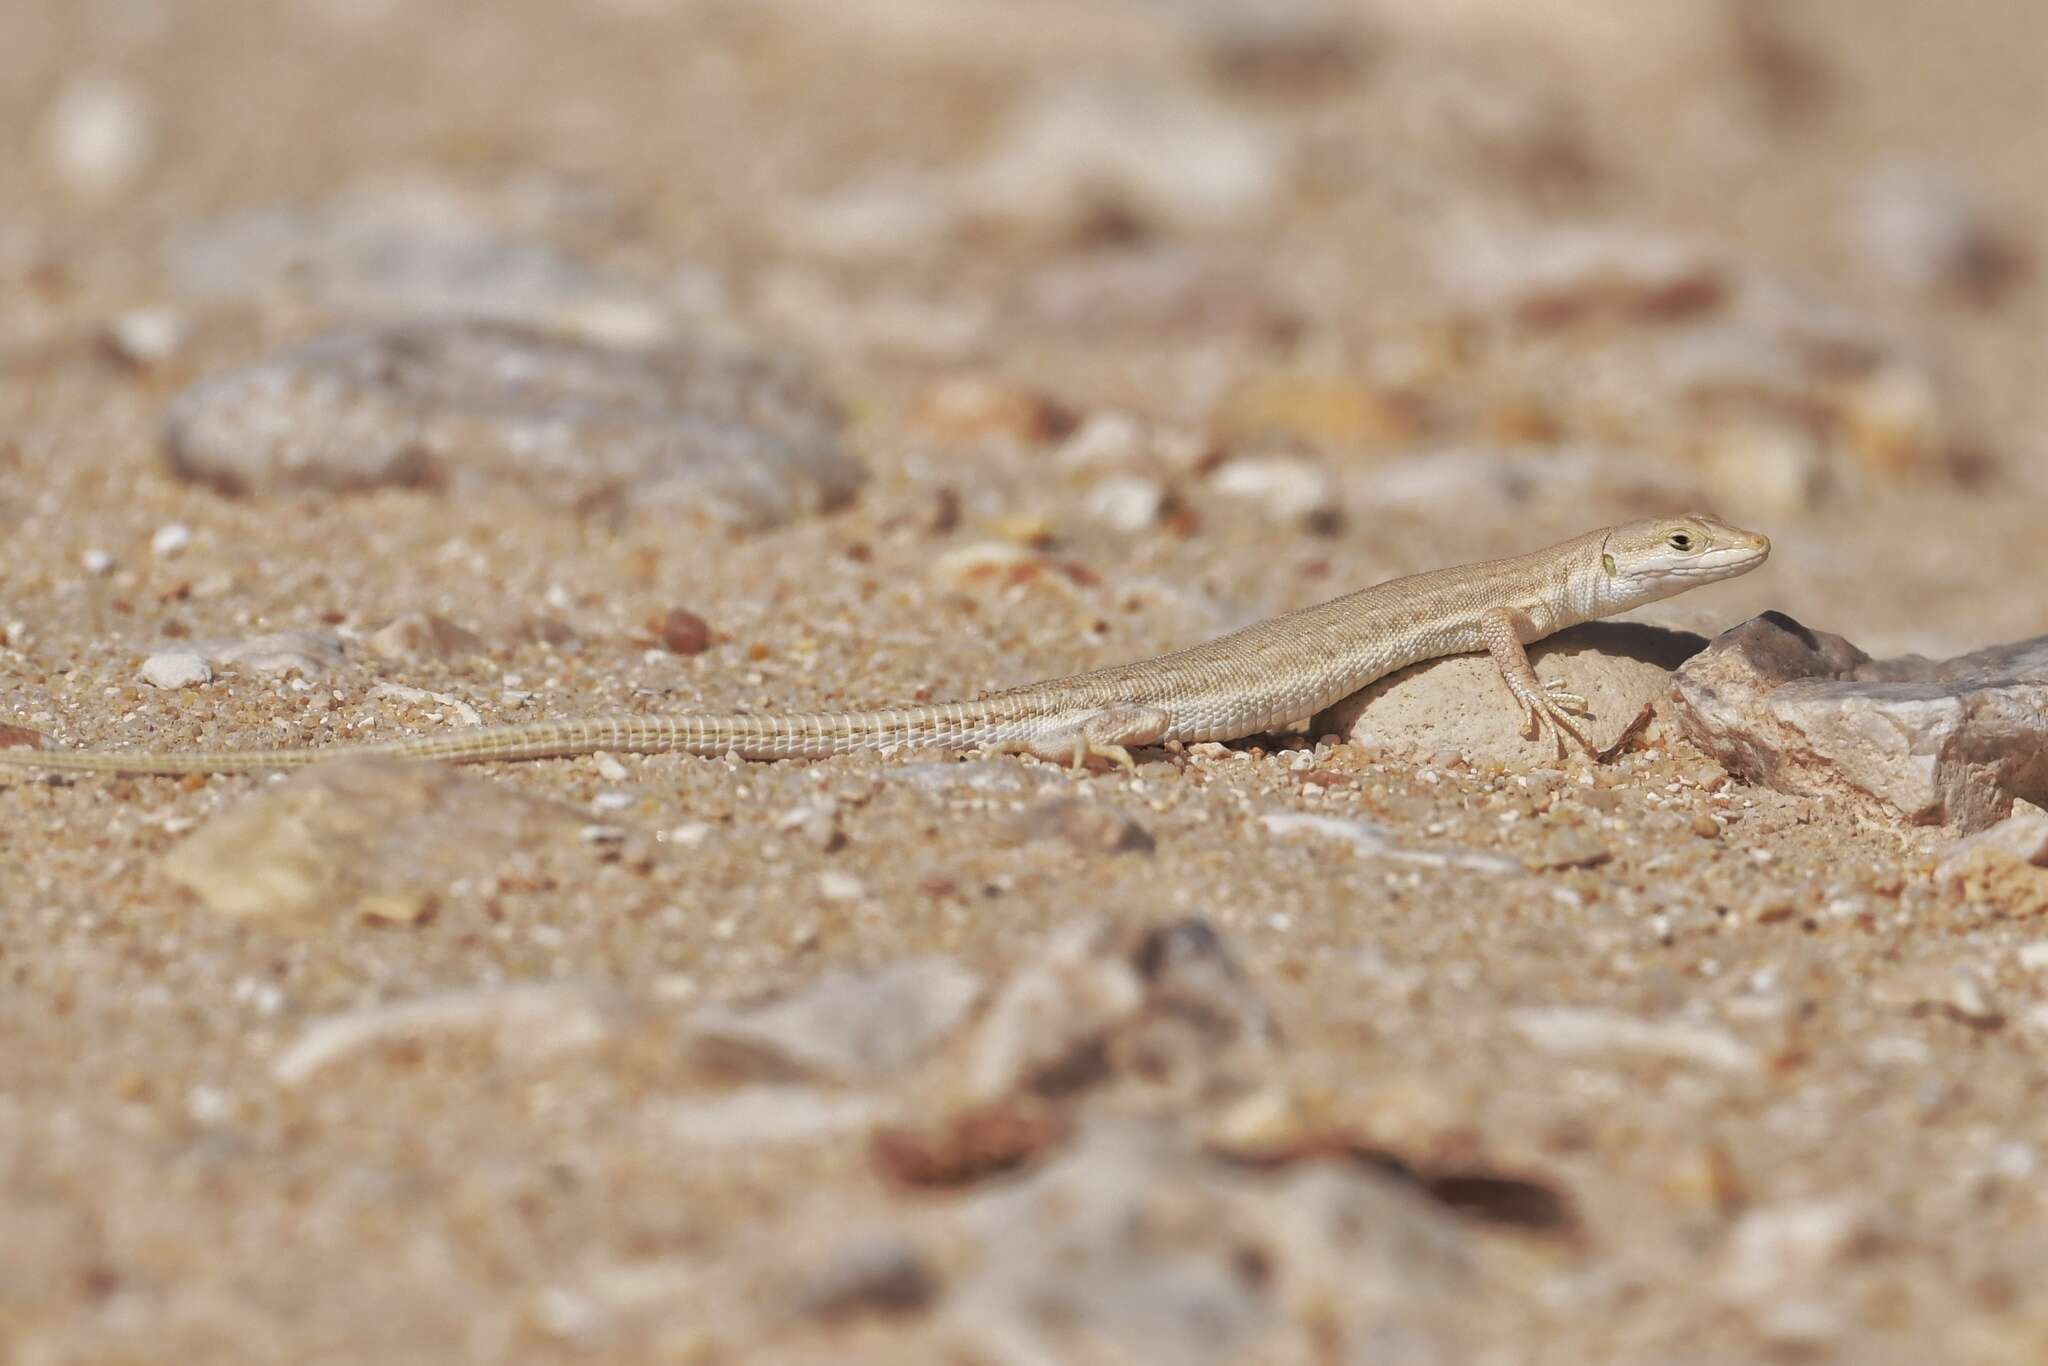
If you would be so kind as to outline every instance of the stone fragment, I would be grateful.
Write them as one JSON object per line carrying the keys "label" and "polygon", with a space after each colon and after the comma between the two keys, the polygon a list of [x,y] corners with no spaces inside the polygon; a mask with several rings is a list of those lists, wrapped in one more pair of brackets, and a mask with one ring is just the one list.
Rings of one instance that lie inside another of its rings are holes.
{"label": "stone fragment", "polygon": [[684,608],[671,608],[659,621],[657,634],[662,647],[670,653],[687,656],[699,654],[711,646],[713,639],[713,633],[708,623],[699,615]]}
{"label": "stone fragment", "polygon": [[1475,1276],[1466,1234],[1451,1216],[1398,1181],[1354,1162],[1302,1162],[1277,1173],[1251,1171],[1203,1155],[1165,1126],[1105,1123],[1092,1128],[1074,1149],[1020,1181],[990,1187],[959,1208],[951,1230],[972,1252],[938,1308],[940,1338],[975,1359],[998,1363],[1156,1361],[1195,1365],[1240,1361],[1419,1362],[1465,1360],[1459,1308]]}
{"label": "stone fragment", "polygon": [[136,308],[122,313],[109,320],[104,333],[104,342],[113,355],[125,363],[138,369],[148,369],[162,366],[173,360],[188,338],[189,328],[184,318],[171,308]]}
{"label": "stone fragment", "polygon": [[199,655],[215,668],[281,676],[296,673],[306,678],[317,678],[341,666],[345,661],[340,640],[331,634],[301,631],[268,633],[249,637],[181,641],[179,648]]}
{"label": "stone fragment", "polygon": [[2011,917],[2030,916],[2048,912],[2048,812],[2017,799],[2010,817],[1953,845],[1936,869],[1937,880],[1960,888],[1968,901],[1993,907]]}
{"label": "stone fragment", "polygon": [[866,1130],[886,1114],[883,1102],[874,1095],[803,1086],[762,1083],[711,1094],[666,1100],[650,1107],[646,1114],[650,1128],[660,1135],[692,1149],[737,1150],[766,1146],[801,1145],[829,1140]]}
{"label": "stone fragment", "polygon": [[936,1299],[941,1287],[936,1273],[915,1245],[899,1237],[870,1237],[836,1249],[827,1263],[806,1270],[794,1296],[799,1313],[828,1320],[842,1320],[865,1314],[902,1315],[924,1310]]}
{"label": "stone fragment", "polygon": [[848,499],[862,474],[840,445],[836,404],[795,368],[775,358],[680,345],[660,351],[627,351],[506,324],[437,321],[331,333],[255,364],[205,379],[175,399],[166,427],[165,448],[174,473],[234,492],[265,494],[293,488],[353,489],[392,485],[521,489],[546,502],[577,506],[608,499],[696,508],[719,521],[748,526],[771,525]]}
{"label": "stone fragment", "polygon": [[1679,718],[1686,734],[1735,774],[1784,792],[1835,799],[1876,818],[1975,832],[2004,819],[2016,798],[2048,803],[2048,637],[2038,637],[1938,661],[1915,656],[1876,661],[1839,636],[1817,633],[1773,611],[1724,633],[1680,669],[1676,681]]}
{"label": "stone fragment", "polygon": [[413,612],[398,617],[369,636],[366,643],[371,653],[385,659],[415,661],[457,659],[485,652],[484,641],[474,633],[437,614]]}
{"label": "stone fragment", "polygon": [[201,686],[213,681],[213,671],[205,659],[194,651],[159,651],[147,657],[138,671],[138,676],[153,687],[169,690]]}
{"label": "stone fragment", "polygon": [[320,914],[336,918],[366,914],[389,920],[419,919],[460,879],[480,880],[535,872],[536,861],[550,844],[574,849],[582,820],[578,813],[437,766],[378,759],[346,759],[315,767],[219,816],[172,848],[160,862],[165,876],[194,892],[211,911],[233,918],[274,919]]}
{"label": "stone fragment", "polygon": [[1192,1084],[1264,1055],[1276,1039],[1272,1017],[1221,939],[1205,921],[1189,920],[1147,929],[1081,920],[1054,933],[1037,959],[1017,971],[998,991],[966,1046],[966,1090],[970,1099],[991,1099],[1021,1091],[1046,1096],[1061,1096],[1103,1082],[1142,1057],[1148,1083],[1165,1089]]}
{"label": "stone fragment", "polygon": [[1107,477],[1097,483],[1086,497],[1085,508],[1090,516],[1116,531],[1133,534],[1147,530],[1158,524],[1167,505],[1168,492],[1159,481],[1137,475]]}
{"label": "stone fragment", "polygon": [[312,1023],[272,1061],[272,1076],[283,1085],[298,1086],[326,1068],[382,1045],[409,1046],[446,1035],[487,1034],[502,1059],[531,1062],[591,1047],[610,1037],[623,1013],[623,1004],[604,991],[571,983],[549,983],[453,992],[328,1016]]}
{"label": "stone fragment", "polygon": [[1514,1011],[1510,1022],[1530,1043],[1548,1053],[1566,1057],[1637,1056],[1698,1066],[1733,1074],[1753,1073],[1761,1065],[1754,1051],[1732,1035],[1710,1026],[1676,1019],[1649,1020],[1600,1009],[1559,1006]]}
{"label": "stone fragment", "polygon": [[1361,856],[1442,868],[1459,868],[1501,875],[1522,872],[1522,865],[1513,858],[1481,850],[1465,848],[1430,849],[1409,847],[1397,843],[1390,828],[1369,822],[1302,812],[1277,812],[1265,814],[1260,821],[1270,833],[1284,837],[1304,835],[1337,841],[1348,845]]}
{"label": "stone fragment", "polygon": [[156,116],[144,94],[127,82],[107,75],[75,76],[59,89],[42,128],[45,160],[67,190],[90,199],[112,195],[128,187],[145,167],[156,137]]}
{"label": "stone fragment", "polygon": [[1318,531],[1333,531],[1341,520],[1341,507],[1333,481],[1321,467],[1303,458],[1281,455],[1235,457],[1216,468],[1211,482],[1218,493],[1252,502],[1277,521],[1299,523]]}
{"label": "stone fragment", "polygon": [[[1472,762],[1496,763],[1516,772],[1556,765],[1560,757],[1555,739],[1523,735],[1524,713],[1507,690],[1490,655],[1469,654],[1439,658],[1400,670],[1336,705],[1314,723],[1316,734],[1333,733],[1384,747],[1388,742],[1407,742],[1425,754],[1448,750]],[[1587,702],[1589,715],[1571,718],[1599,754],[1612,754],[1651,719],[1651,706],[1670,689],[1673,669],[1706,645],[1702,636],[1634,623],[1602,621],[1579,625],[1528,646],[1528,654],[1540,678],[1557,678]]]}
{"label": "stone fragment", "polygon": [[866,971],[830,973],[787,996],[755,1005],[710,1005],[693,1014],[685,1029],[699,1055],[740,1075],[778,1079],[795,1077],[849,1083],[871,1083],[887,1079],[920,1062],[951,1035],[980,999],[983,984],[977,975],[945,958],[912,958]]}

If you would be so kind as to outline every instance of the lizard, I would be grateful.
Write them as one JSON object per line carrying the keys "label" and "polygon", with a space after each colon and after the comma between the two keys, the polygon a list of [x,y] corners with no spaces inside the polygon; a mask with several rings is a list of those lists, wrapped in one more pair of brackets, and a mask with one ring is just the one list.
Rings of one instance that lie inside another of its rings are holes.
{"label": "lizard", "polygon": [[0,748],[0,769],[162,775],[240,773],[299,767],[344,754],[453,762],[573,757],[601,752],[675,752],[765,760],[826,757],[855,751],[997,750],[1083,766],[1095,758],[1132,770],[1131,747],[1237,739],[1308,717],[1404,666],[1455,653],[1490,653],[1528,736],[1553,735],[1562,753],[1567,738],[1593,753],[1571,716],[1588,714],[1585,702],[1555,680],[1539,680],[1523,647],[1569,626],[1622,612],[1755,569],[1769,556],[1769,539],[1704,514],[1622,522],[1534,552],[1402,577],[1253,624],[1190,649],[959,701],[858,711],[761,714],[634,715],[507,724],[389,741],[295,748],[170,752],[69,750],[35,745]]}

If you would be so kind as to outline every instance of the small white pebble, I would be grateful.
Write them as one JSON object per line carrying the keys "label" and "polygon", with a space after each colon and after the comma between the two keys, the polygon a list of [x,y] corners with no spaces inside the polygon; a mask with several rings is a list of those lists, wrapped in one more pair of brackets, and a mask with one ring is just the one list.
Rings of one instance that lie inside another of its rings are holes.
{"label": "small white pebble", "polygon": [[172,359],[186,340],[187,328],[181,316],[167,308],[144,308],[125,312],[112,319],[106,330],[106,341],[120,358],[137,367],[159,366]]}
{"label": "small white pebble", "polygon": [[1138,476],[1117,476],[1103,479],[1087,495],[1085,506],[1089,516],[1118,531],[1133,533],[1149,529],[1158,523],[1166,503],[1166,490],[1158,481]]}
{"label": "small white pebble", "polygon": [[205,659],[196,653],[188,651],[168,651],[149,655],[138,672],[141,679],[152,686],[168,690],[205,685],[213,680],[213,671]]}
{"label": "small white pebble", "polygon": [[70,191],[87,196],[108,195],[125,187],[144,166],[154,135],[154,116],[140,91],[126,83],[103,75],[74,78],[62,87],[47,115],[42,137],[45,162]]}
{"label": "small white pebble", "polygon": [[97,548],[90,548],[82,554],[81,563],[86,572],[95,576],[101,576],[110,572],[114,566],[114,557],[107,551]]}
{"label": "small white pebble", "polygon": [[624,782],[630,778],[630,772],[618,759],[609,753],[599,752],[593,756],[594,764],[600,777],[608,782]]}
{"label": "small white pebble", "polygon": [[188,547],[193,535],[185,524],[173,522],[160,527],[153,535],[151,541],[151,552],[162,559],[174,557]]}
{"label": "small white pebble", "polygon": [[664,834],[666,842],[685,848],[696,848],[701,846],[712,832],[712,828],[708,823],[696,822],[673,827]]}
{"label": "small white pebble", "polygon": [[2020,967],[2033,971],[2048,969],[2048,940],[2039,940],[2020,946],[2016,951],[2016,957]]}
{"label": "small white pebble", "polygon": [[637,800],[635,793],[625,791],[609,790],[597,794],[592,801],[592,808],[599,813],[613,813],[625,810],[634,805]]}
{"label": "small white pebble", "polygon": [[866,895],[866,886],[859,878],[839,870],[827,870],[818,876],[819,895],[828,901],[843,902],[858,900]]}
{"label": "small white pebble", "polygon": [[1145,453],[1146,437],[1144,429],[1136,419],[1123,413],[1105,412],[1091,415],[1058,450],[1056,458],[1061,466],[1068,469],[1104,468],[1135,463]]}

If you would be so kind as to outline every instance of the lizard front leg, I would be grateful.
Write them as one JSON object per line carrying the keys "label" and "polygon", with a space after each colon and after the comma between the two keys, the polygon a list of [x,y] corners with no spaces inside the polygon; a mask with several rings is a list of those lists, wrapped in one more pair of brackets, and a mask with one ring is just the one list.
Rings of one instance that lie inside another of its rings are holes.
{"label": "lizard front leg", "polygon": [[1561,753],[1567,737],[1593,756],[1594,746],[1568,717],[1567,712],[1587,713],[1586,700],[1568,691],[1560,681],[1538,679],[1525,651],[1524,636],[1531,629],[1526,619],[1510,609],[1497,607],[1487,610],[1480,618],[1481,635],[1508,688],[1527,716],[1527,734],[1538,738],[1548,730],[1555,733]]}

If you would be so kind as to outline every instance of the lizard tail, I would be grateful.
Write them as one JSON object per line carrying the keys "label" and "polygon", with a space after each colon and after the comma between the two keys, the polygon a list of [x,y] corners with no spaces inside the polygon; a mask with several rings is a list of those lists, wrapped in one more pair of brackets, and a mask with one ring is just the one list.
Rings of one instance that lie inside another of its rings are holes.
{"label": "lizard tail", "polygon": [[749,759],[822,758],[846,752],[969,748],[1003,742],[1014,728],[983,703],[958,704],[847,713],[795,713],[778,715],[700,714],[665,717],[624,716],[492,726],[392,741],[283,749],[215,750],[182,752],[61,750],[37,744],[0,748],[0,769],[165,776],[257,772],[300,767],[335,758],[370,757],[451,762],[507,761],[581,755],[600,750],[637,753],[683,752],[716,757],[730,752]]}

